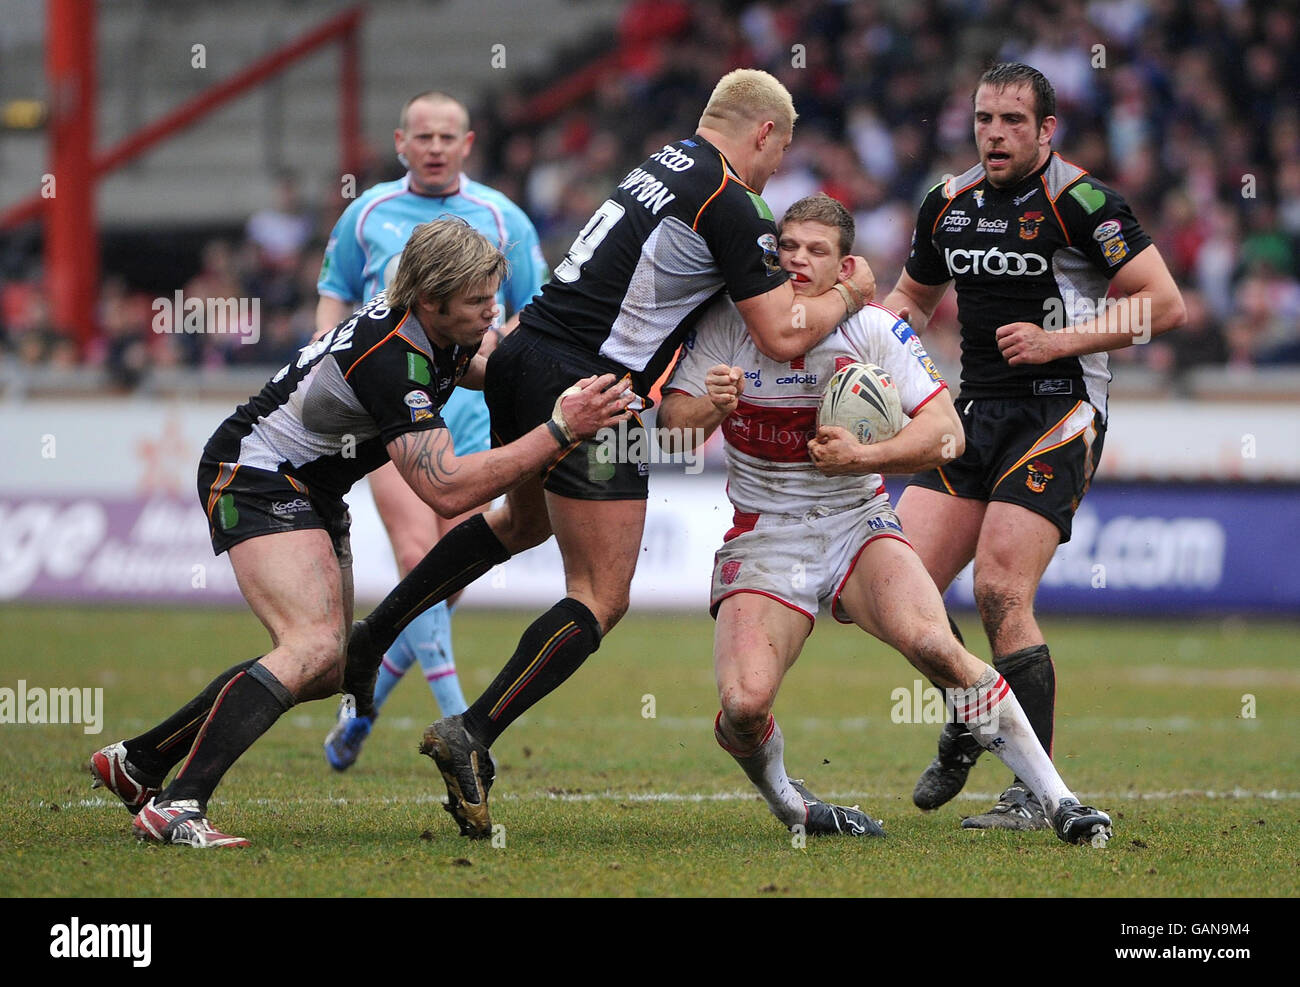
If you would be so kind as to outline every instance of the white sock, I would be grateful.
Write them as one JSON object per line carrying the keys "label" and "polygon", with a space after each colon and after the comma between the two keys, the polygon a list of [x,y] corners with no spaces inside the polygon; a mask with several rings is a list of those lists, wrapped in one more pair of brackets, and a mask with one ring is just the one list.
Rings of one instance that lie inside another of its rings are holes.
{"label": "white sock", "polygon": [[1039,799],[1050,820],[1062,799],[1073,797],[1037,738],[1021,706],[1003,677],[988,665],[972,689],[950,690],[955,719],[968,725],[970,732],[983,747],[993,753],[1023,781]]}
{"label": "white sock", "polygon": [[769,716],[768,727],[760,744],[749,752],[739,752],[727,743],[720,730],[721,712],[719,712],[715,725],[715,737],[722,748],[732,755],[762,795],[772,813],[786,826],[806,823],[807,810],[802,798],[792,787],[783,762],[783,736],[773,717]]}

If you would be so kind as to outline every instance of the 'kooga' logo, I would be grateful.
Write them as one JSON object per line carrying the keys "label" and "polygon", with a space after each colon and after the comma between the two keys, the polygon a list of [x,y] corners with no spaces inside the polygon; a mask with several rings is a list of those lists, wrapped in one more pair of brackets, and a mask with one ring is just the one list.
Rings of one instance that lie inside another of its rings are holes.
{"label": "'kooga' logo", "polygon": [[68,924],[55,924],[50,931],[51,938],[50,955],[54,958],[83,959],[88,958],[130,958],[134,967],[148,967],[151,962],[151,924],[91,924],[81,925],[77,916],[73,916]]}
{"label": "'kooga' logo", "polygon": [[1001,251],[997,248],[972,250],[947,248],[945,252],[946,264],[951,274],[980,274],[1020,276],[1034,276],[1043,274],[1047,269],[1046,259],[1040,255]]}

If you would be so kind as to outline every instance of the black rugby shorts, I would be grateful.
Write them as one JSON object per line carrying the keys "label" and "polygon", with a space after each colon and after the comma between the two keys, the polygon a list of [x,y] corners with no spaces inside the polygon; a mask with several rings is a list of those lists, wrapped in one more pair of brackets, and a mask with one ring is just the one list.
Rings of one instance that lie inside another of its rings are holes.
{"label": "black rugby shorts", "polygon": [[[493,447],[510,443],[551,418],[555,400],[563,391],[585,377],[610,373],[622,376],[626,371],[598,357],[521,327],[509,334],[489,358],[484,393],[491,417]],[[646,500],[648,496],[648,435],[637,416],[609,434],[578,444],[544,472],[543,488],[559,495],[584,500]]]}
{"label": "black rugby shorts", "polygon": [[910,484],[960,497],[984,501],[1014,503],[1048,519],[1060,529],[1062,543],[1070,541],[1072,518],[1100,460],[1106,427],[1096,410],[1086,401],[1070,398],[963,399],[956,404],[965,430],[966,442],[964,455],[944,466],[917,474]]}

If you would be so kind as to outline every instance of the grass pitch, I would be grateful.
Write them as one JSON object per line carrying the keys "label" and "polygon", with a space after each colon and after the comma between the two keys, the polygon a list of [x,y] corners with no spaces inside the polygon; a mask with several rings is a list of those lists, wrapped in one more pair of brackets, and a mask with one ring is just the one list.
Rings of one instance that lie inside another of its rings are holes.
{"label": "grass pitch", "polygon": [[[333,700],[292,709],[230,772],[209,809],[217,826],[252,840],[251,849],[210,854],[135,844],[120,804],[89,789],[86,760],[94,749],[148,727],[186,700],[222,668],[266,650],[265,633],[249,613],[9,607],[0,609],[0,687],[103,687],[103,732],[89,737],[79,725],[0,724],[5,766],[0,775],[0,896],[423,896],[576,895],[643,896],[959,896],[964,894],[1103,896],[1294,896],[1300,893],[1299,671],[1296,625],[1245,620],[1168,623],[1046,620],[1059,674],[1056,758],[1068,785],[1115,818],[1115,838],[1105,851],[1065,846],[1050,833],[961,832],[960,818],[986,809],[1009,776],[991,756],[981,759],[963,796],[933,814],[920,814],[909,802],[915,776],[933,755],[936,724],[894,722],[917,713],[910,697],[919,676],[895,653],[859,632],[821,619],[777,704],[791,772],[824,797],[859,803],[884,822],[888,840],[811,839],[800,849],[767,812],[735,765],[713,742],[712,623],[705,617],[631,614],[572,680],[509,730],[494,750],[502,767],[492,795],[495,841],[461,840],[441,805],[443,790],[432,763],[414,750],[435,706],[418,675],[398,687],[356,767],[341,776],[328,769],[319,745],[335,714]],[[532,614],[461,612],[454,623],[464,690],[472,697],[491,680]],[[974,617],[961,620],[976,639]]]}

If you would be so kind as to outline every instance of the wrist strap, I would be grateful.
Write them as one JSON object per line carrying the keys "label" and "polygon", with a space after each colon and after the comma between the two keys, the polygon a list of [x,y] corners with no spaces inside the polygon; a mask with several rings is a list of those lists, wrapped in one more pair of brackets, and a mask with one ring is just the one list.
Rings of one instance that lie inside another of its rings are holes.
{"label": "wrist strap", "polygon": [[839,293],[845,304],[847,312],[846,317],[856,314],[864,306],[856,298],[847,285],[842,282],[837,281],[834,286],[835,290]]}
{"label": "wrist strap", "polygon": [[567,448],[571,445],[573,440],[567,435],[563,427],[553,419],[550,419],[545,423],[549,432],[562,449]]}

